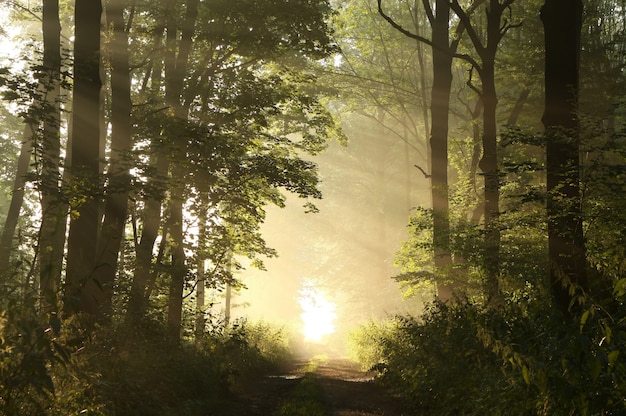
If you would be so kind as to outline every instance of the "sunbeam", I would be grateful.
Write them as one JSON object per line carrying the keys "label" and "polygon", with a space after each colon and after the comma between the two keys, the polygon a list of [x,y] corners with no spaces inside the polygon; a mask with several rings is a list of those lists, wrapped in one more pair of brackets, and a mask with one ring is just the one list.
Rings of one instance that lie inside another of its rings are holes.
{"label": "sunbeam", "polygon": [[302,312],[300,316],[303,322],[303,327],[302,332],[306,342],[321,342],[325,336],[329,335],[335,332],[336,306],[334,303],[328,301],[311,283],[306,283],[305,288],[300,291],[300,296],[298,299]]}

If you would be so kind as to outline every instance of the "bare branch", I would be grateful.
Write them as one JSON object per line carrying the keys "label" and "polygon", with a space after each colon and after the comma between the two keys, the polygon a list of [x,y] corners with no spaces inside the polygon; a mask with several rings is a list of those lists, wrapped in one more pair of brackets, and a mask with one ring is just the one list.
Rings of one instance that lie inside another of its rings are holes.
{"label": "bare branch", "polygon": [[431,40],[417,34],[415,34],[404,28],[390,17],[386,14],[382,8],[382,0],[377,0],[378,8],[378,13],[394,28],[400,32],[404,35],[408,37],[419,41],[428,44],[429,46],[436,47]]}
{"label": "bare branch", "polygon": [[[433,43],[432,40],[426,38],[417,34],[415,34],[404,28],[387,15],[382,8],[382,0],[377,0],[379,13],[389,24],[401,33],[408,37],[424,43],[454,58],[462,59],[480,71],[481,67],[477,61],[469,55],[465,54],[460,54],[454,53],[446,44],[446,47]],[[478,1],[482,3],[482,0]]]}
{"label": "bare branch", "polygon": [[474,68],[473,67],[469,69],[469,76],[466,85],[480,97],[484,96],[483,95],[482,91],[477,88],[473,83],[473,72]]}
{"label": "bare branch", "polygon": [[424,169],[419,166],[420,165],[415,164],[414,167],[415,167],[423,174],[426,179],[431,178],[432,175],[428,174]]}
{"label": "bare branch", "polygon": [[[485,48],[473,25],[471,23],[468,12],[467,12],[462,8],[457,0],[452,0],[450,3],[450,7],[459,18],[461,23],[464,27],[469,36],[472,43],[477,52],[481,55],[481,53]],[[476,66],[479,71],[480,73],[480,66]]]}

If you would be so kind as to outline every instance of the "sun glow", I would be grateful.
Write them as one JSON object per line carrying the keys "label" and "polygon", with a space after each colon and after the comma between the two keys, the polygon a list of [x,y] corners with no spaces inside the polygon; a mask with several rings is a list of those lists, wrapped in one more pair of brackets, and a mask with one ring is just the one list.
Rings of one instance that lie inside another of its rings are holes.
{"label": "sun glow", "polygon": [[306,342],[321,342],[325,336],[329,335],[335,332],[335,327],[334,322],[336,318],[335,304],[326,300],[319,290],[314,287],[311,283],[306,283],[305,288],[300,291],[299,304],[302,309],[301,318],[304,324],[302,331]]}

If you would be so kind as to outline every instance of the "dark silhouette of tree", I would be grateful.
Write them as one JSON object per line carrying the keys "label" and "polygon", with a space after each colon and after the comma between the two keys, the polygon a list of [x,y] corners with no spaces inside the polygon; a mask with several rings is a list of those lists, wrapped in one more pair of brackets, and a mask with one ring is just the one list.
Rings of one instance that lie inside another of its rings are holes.
{"label": "dark silhouette of tree", "polygon": [[110,290],[94,279],[94,274],[97,263],[97,247],[100,219],[98,206],[100,165],[101,115],[100,98],[102,83],[100,75],[100,44],[102,5],[100,1],[86,0],[77,0],[75,6],[74,76],[73,97],[73,106],[70,171],[72,175],[70,181],[74,202],[71,208],[71,218],[68,241],[65,300],[65,308],[68,313],[77,312],[86,312],[99,319],[102,315],[102,308],[106,303],[105,291]]}
{"label": "dark silhouette of tree", "polygon": [[60,140],[60,127],[61,113],[60,109],[61,91],[61,27],[59,19],[59,5],[58,0],[44,0],[43,5],[43,37],[44,43],[43,70],[45,74],[45,84],[44,115],[41,160],[41,196],[42,220],[39,244],[40,286],[43,301],[47,308],[56,307],[57,292],[60,286],[65,238],[66,210],[66,204],[60,198],[59,186],[60,174],[59,170],[61,145]]}
{"label": "dark silhouette of tree", "polygon": [[541,18],[544,26],[545,40],[545,110],[542,120],[545,127],[546,147],[547,190],[548,194],[547,208],[551,290],[556,307],[567,315],[573,298],[572,286],[584,290],[588,287],[582,225],[579,156],[580,139],[578,109],[579,93],[579,72],[583,5],[581,0],[546,0],[541,10]]}
{"label": "dark silhouette of tree", "polygon": [[484,40],[477,27],[473,25],[468,14],[457,0],[453,0],[450,5],[463,24],[470,40],[479,57],[479,62],[471,61],[472,69],[477,71],[482,85],[478,88],[470,84],[479,96],[483,109],[482,156],[478,164],[484,176],[484,217],[485,239],[483,259],[483,266],[485,273],[485,293],[489,302],[497,302],[499,296],[500,242],[499,220],[500,210],[500,173],[498,157],[497,132],[497,123],[496,114],[498,99],[496,88],[496,57],[500,42],[506,33],[515,26],[507,19],[503,20],[503,15],[510,7],[514,0],[489,0],[485,10],[486,14],[486,35]]}

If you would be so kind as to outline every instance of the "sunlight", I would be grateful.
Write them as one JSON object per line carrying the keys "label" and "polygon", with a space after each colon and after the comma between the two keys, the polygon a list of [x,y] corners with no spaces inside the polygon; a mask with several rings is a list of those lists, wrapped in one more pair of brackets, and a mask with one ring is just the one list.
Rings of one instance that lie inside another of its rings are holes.
{"label": "sunlight", "polygon": [[326,300],[319,290],[314,287],[310,282],[307,282],[304,289],[300,290],[299,304],[302,309],[301,318],[304,325],[302,331],[305,338],[305,342],[321,342],[325,336],[335,332],[335,327],[334,322],[336,318],[336,305]]}

